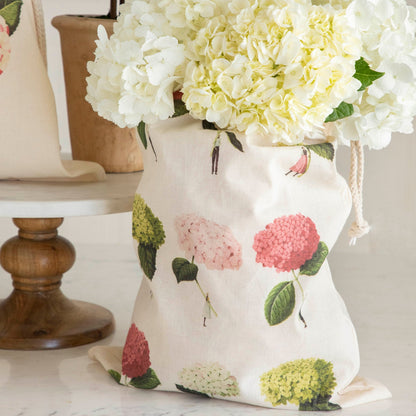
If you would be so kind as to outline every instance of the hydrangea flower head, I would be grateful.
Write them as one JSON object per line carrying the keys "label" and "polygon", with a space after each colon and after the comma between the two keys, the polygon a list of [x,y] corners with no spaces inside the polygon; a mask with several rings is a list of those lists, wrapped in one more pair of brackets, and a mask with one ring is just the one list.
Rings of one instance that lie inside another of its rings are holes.
{"label": "hydrangea flower head", "polygon": [[132,221],[133,233],[133,238],[143,245],[152,247],[157,250],[165,241],[165,233],[161,221],[156,217],[140,195],[136,194],[133,205]]}
{"label": "hydrangea flower head", "polygon": [[333,371],[333,364],[322,359],[311,358],[307,359],[300,359],[282,364],[278,367],[271,370],[263,374],[260,378],[260,384],[261,392],[273,406],[286,405],[288,402],[297,405],[313,402],[319,398],[327,398],[331,396],[336,385],[336,380]]}
{"label": "hydrangea flower head", "polygon": [[9,28],[4,18],[0,15],[0,74],[2,74],[7,66],[10,58],[11,50],[9,32]]}
{"label": "hydrangea flower head", "polygon": [[192,116],[215,123],[221,128],[235,129],[244,132],[249,136],[263,136],[268,144],[279,142],[292,144],[302,142],[306,134],[311,138],[323,137],[323,122],[341,102],[354,94],[361,84],[353,76],[355,72],[355,61],[360,58],[361,46],[360,39],[347,20],[345,10],[337,10],[330,5],[315,6],[308,0],[290,1],[246,0],[229,2],[227,15],[213,16],[198,32],[190,48],[196,56],[187,66],[182,90],[184,94],[183,98]]}
{"label": "hydrangea flower head", "polygon": [[262,263],[264,267],[274,267],[277,272],[286,272],[299,269],[306,261],[311,259],[318,248],[320,237],[317,232],[316,226],[310,218],[300,214],[283,216],[276,219],[255,235],[253,247],[257,253],[256,260],[258,263]]}
{"label": "hydrangea flower head", "polygon": [[242,262],[241,247],[240,243],[236,240],[228,226],[218,224],[214,222],[193,214],[186,214],[176,218],[175,224],[178,235],[178,241],[181,248],[186,252],[189,257],[193,257],[196,263],[203,263],[209,269],[219,270],[230,269],[238,270],[241,266]]}
{"label": "hydrangea flower head", "polygon": [[99,27],[95,60],[88,63],[87,68],[90,74],[87,80],[87,94],[86,99],[100,116],[113,122],[121,127],[135,127],[142,121],[149,123],[169,118],[174,113],[174,106],[172,94],[176,86],[180,70],[177,69],[184,63],[184,46],[178,43],[178,39],[167,34],[165,30],[170,24],[155,5],[146,1],[129,1],[120,7],[121,14],[117,22],[114,26],[114,33],[109,39],[103,26]]}
{"label": "hydrangea flower head", "polygon": [[357,93],[354,100],[350,101],[354,107],[354,113],[349,117],[333,123],[331,134],[335,136],[344,144],[348,144],[352,140],[358,140],[363,144],[375,149],[381,149],[389,144],[393,131],[408,134],[413,133],[413,119],[416,113],[416,9],[412,6],[407,5],[405,0],[358,0],[351,2],[347,0],[332,0],[331,3],[345,8],[351,21],[357,21],[357,32],[361,35],[363,46],[362,55],[371,68],[385,74],[364,91]]}
{"label": "hydrangea flower head", "polygon": [[208,363],[202,364],[198,363],[189,368],[185,368],[180,372],[179,376],[181,384],[187,389],[206,394],[213,397],[218,396],[222,397],[239,396],[239,387],[236,378],[232,375],[218,363]]}
{"label": "hydrangea flower head", "polygon": [[123,351],[122,360],[122,373],[131,378],[140,377],[144,375],[150,367],[150,356],[148,343],[143,332],[139,331],[136,325],[132,324],[129,330]]}

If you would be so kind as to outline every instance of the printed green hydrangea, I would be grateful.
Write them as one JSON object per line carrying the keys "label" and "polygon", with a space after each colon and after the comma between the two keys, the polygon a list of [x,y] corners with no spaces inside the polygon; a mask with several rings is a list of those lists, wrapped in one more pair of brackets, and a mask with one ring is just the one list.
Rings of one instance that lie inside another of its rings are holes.
{"label": "printed green hydrangea", "polygon": [[327,403],[331,396],[336,385],[336,380],[333,371],[333,364],[322,359],[310,358],[308,359],[300,359],[285,363],[263,374],[260,378],[261,392],[273,406],[290,403],[300,405],[301,411],[305,404],[323,403]]}
{"label": "printed green hydrangea", "polygon": [[165,242],[165,233],[161,221],[156,217],[140,195],[136,194],[133,206],[133,220],[132,224],[133,230],[133,236],[140,244],[151,247],[157,250]]}

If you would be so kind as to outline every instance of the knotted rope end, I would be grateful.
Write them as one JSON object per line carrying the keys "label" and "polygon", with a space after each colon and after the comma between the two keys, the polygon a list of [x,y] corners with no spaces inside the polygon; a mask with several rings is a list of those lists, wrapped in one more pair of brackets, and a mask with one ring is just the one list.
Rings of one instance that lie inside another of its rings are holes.
{"label": "knotted rope end", "polygon": [[350,238],[349,246],[354,246],[356,243],[358,238],[360,238],[365,235],[368,234],[371,228],[367,221],[364,220],[364,221],[359,224],[356,222],[353,223],[350,228],[348,234]]}

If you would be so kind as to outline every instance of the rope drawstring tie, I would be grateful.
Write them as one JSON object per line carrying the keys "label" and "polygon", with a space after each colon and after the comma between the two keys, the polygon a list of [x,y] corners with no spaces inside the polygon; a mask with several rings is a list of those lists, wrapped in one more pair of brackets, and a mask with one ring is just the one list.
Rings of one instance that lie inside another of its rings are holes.
{"label": "rope drawstring tie", "polygon": [[42,5],[41,0],[32,0],[32,3],[35,21],[36,30],[39,47],[45,66],[47,66],[47,58],[46,39],[44,19],[43,9]]}
{"label": "rope drawstring tie", "polygon": [[370,226],[363,216],[363,190],[364,168],[364,155],[363,146],[357,141],[351,141],[351,160],[350,183],[350,187],[352,198],[353,207],[355,215],[355,220],[351,226],[348,233],[350,240],[350,245],[355,245],[358,238],[359,238],[370,232]]}

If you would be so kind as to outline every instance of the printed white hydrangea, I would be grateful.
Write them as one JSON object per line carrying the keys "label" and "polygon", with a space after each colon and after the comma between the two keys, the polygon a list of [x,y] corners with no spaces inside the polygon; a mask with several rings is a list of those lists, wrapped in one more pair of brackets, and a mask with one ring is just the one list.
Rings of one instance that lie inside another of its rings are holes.
{"label": "printed white hydrangea", "polygon": [[169,26],[166,18],[152,4],[145,1],[129,1],[121,7],[121,15],[114,27],[114,34],[108,39],[107,34],[101,25],[98,30],[98,37],[95,62],[88,62],[88,70],[90,75],[87,79],[87,100],[98,114],[122,127],[135,127],[142,121],[149,123],[169,118],[174,112],[173,99],[172,95],[174,90],[181,81],[180,68],[184,61],[184,48],[175,37],[167,35],[163,29]]}
{"label": "printed white hydrangea", "polygon": [[10,40],[9,33],[9,28],[4,18],[0,15],[0,74],[2,74],[7,66],[10,58],[11,50]]}
{"label": "printed white hydrangea", "polygon": [[183,98],[192,116],[215,123],[221,128],[234,129],[244,132],[249,136],[262,136],[264,145],[283,141],[290,144],[302,142],[306,135],[312,138],[323,138],[323,123],[327,116],[344,100],[352,96],[361,84],[353,76],[355,72],[355,61],[359,59],[361,51],[361,42],[349,22],[344,10],[337,10],[330,5],[313,6],[309,0],[290,1],[284,0],[234,0],[229,3],[229,14],[212,17],[198,32],[190,48],[199,59],[190,62],[187,66],[183,88]]}
{"label": "printed white hydrangea", "polygon": [[[348,6],[347,15],[357,22],[357,32],[361,33],[363,45],[362,55],[374,71],[385,72],[384,76],[374,82],[366,91],[358,93],[352,102],[354,106],[354,115],[334,123],[332,127],[332,134],[339,138],[342,143],[348,144],[350,140],[358,140],[363,144],[375,149],[383,148],[390,143],[392,132],[409,133],[413,132],[412,120],[416,113],[416,9],[406,4],[405,0],[355,0]],[[350,2],[346,0],[336,0],[338,4],[346,7]]]}
{"label": "printed white hydrangea", "polygon": [[186,389],[205,394],[213,397],[217,396],[226,397],[239,395],[239,387],[236,378],[232,375],[218,363],[208,363],[202,364],[198,363],[191,367],[182,369],[179,375],[181,385]]}

